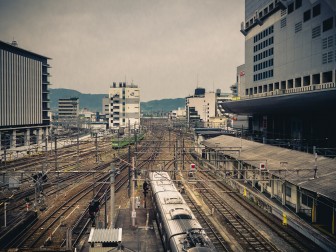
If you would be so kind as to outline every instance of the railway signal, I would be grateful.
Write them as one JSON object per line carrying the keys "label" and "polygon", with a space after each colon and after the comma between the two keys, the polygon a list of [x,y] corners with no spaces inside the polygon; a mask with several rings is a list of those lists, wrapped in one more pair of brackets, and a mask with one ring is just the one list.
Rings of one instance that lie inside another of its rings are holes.
{"label": "railway signal", "polygon": [[143,183],[143,192],[145,198],[147,194],[149,189],[148,184],[146,181]]}
{"label": "railway signal", "polygon": [[146,208],[146,195],[148,194],[149,186],[147,182],[148,181],[144,181],[143,186],[144,201],[144,208]]}

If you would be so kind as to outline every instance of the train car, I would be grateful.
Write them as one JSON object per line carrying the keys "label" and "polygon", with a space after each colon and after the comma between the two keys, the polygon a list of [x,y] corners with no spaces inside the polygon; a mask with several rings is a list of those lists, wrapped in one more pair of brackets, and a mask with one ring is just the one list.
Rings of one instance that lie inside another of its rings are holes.
{"label": "train car", "polygon": [[184,251],[191,252],[214,252],[216,250],[209,238],[181,195],[178,191],[167,172],[150,172],[149,176],[155,213],[162,241],[165,251],[172,252],[180,252]]}

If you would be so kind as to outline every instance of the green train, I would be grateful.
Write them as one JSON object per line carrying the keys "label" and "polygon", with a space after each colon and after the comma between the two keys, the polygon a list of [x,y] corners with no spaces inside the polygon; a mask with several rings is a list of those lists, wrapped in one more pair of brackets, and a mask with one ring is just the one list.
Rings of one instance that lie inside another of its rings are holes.
{"label": "green train", "polygon": [[134,135],[130,137],[125,137],[118,139],[113,139],[112,142],[112,148],[114,149],[123,148],[129,145],[130,145],[134,144],[137,139],[137,142],[141,141],[144,137],[144,135],[143,133],[141,134],[136,135],[136,139]]}

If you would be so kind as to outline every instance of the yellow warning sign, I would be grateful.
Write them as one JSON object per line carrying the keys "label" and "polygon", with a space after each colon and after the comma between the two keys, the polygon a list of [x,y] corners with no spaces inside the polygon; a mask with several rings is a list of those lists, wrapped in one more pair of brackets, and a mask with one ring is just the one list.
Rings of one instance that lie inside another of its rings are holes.
{"label": "yellow warning sign", "polygon": [[287,225],[287,216],[285,212],[283,212],[283,223],[281,224],[286,225]]}

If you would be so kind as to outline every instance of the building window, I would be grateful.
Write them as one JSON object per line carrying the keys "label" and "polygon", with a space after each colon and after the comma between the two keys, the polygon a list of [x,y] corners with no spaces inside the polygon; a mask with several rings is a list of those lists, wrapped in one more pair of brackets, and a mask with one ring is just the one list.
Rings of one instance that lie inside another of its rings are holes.
{"label": "building window", "polygon": [[321,5],[319,4],[313,7],[313,17],[315,17],[319,15],[320,15],[321,11]]}
{"label": "building window", "polygon": [[286,186],[285,192],[287,197],[291,197],[291,187]]}
{"label": "building window", "polygon": [[328,54],[327,53],[323,53],[322,56],[322,64],[326,64],[328,60]]}
{"label": "building window", "polygon": [[312,207],[313,205],[313,199],[305,194],[302,194],[302,202],[301,200],[302,204],[303,204],[309,207]]}
{"label": "building window", "polygon": [[295,9],[297,9],[301,7],[302,5],[302,0],[296,0],[295,3]]}
{"label": "building window", "polygon": [[328,52],[328,63],[334,62],[333,61],[333,51],[329,51],[331,52]]}
{"label": "building window", "polygon": [[287,9],[283,9],[285,10],[281,10],[281,16],[283,16],[287,14]]}
{"label": "building window", "polygon": [[280,24],[281,29],[282,28],[286,26],[286,18],[282,18],[284,19],[281,19]]}
{"label": "building window", "polygon": [[329,36],[328,39],[328,48],[333,46],[333,36]]}
{"label": "building window", "polygon": [[304,11],[303,18],[303,22],[305,22],[309,20],[310,20],[311,16],[311,10],[310,9],[308,10],[305,12]]}
{"label": "building window", "polygon": [[320,36],[321,34],[321,26],[318,26],[312,29],[312,38],[315,38]]}
{"label": "building window", "polygon": [[330,18],[329,18],[323,21],[323,32],[327,31],[333,28],[333,17],[332,17]]}
{"label": "building window", "polygon": [[326,49],[332,47],[333,45],[333,36],[328,36],[330,37],[323,38],[322,43],[322,49]]}
{"label": "building window", "polygon": [[295,26],[295,33],[296,33],[302,30],[302,22],[298,22],[300,23],[296,23]]}
{"label": "building window", "polygon": [[288,12],[287,13],[289,14],[293,12],[294,10],[294,3],[292,3],[288,5]]}

